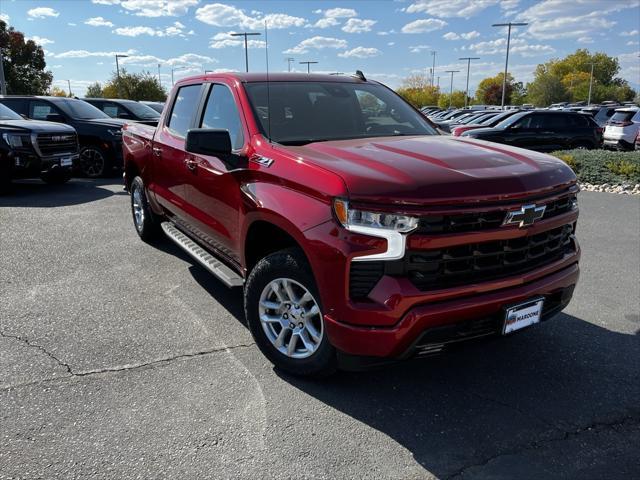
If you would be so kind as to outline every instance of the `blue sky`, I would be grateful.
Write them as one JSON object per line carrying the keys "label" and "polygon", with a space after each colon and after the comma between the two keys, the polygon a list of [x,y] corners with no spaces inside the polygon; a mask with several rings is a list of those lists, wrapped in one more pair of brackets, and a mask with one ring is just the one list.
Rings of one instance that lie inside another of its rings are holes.
{"label": "blue sky", "polygon": [[358,68],[369,76],[396,88],[407,75],[427,72],[432,64],[431,51],[436,51],[436,75],[445,91],[450,86],[446,70],[461,70],[454,78],[454,88],[464,89],[466,66],[458,57],[481,57],[472,63],[470,86],[472,92],[481,78],[495,74],[504,69],[505,29],[491,27],[492,23],[508,21],[528,21],[531,25],[513,31],[509,69],[519,81],[530,81],[537,64],[584,47],[619,57],[623,76],[637,89],[640,83],[640,32],[640,0],[386,0],[304,1],[111,0],[0,0],[0,16],[43,46],[56,86],[65,87],[69,78],[74,94],[82,94],[89,83],[106,80],[115,69],[114,54],[129,54],[121,63],[130,71],[148,70],[155,74],[160,62],[163,85],[170,86],[172,67],[176,78],[208,70],[244,70],[244,46],[228,33],[242,31],[263,32],[262,36],[253,38],[250,47],[250,70],[265,70],[264,21],[269,25],[269,54],[271,71],[287,71],[287,57],[295,58],[292,68],[302,71],[307,69],[299,61],[311,60],[320,62],[311,69],[317,72],[353,72]]}

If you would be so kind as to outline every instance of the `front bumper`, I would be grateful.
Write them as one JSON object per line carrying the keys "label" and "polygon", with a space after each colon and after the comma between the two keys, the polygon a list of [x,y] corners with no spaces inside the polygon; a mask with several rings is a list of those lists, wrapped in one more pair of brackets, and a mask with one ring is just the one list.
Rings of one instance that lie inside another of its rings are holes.
{"label": "front bumper", "polygon": [[[459,299],[414,307],[405,314],[395,326],[388,328],[360,327],[343,323],[329,315],[325,315],[325,326],[332,344],[340,351],[347,354],[368,357],[385,357],[395,359],[401,359],[433,351],[433,346],[442,345],[480,336],[498,335],[501,328],[505,305],[523,302],[532,297],[543,296],[545,301],[544,321],[557,313],[568,304],[579,276],[579,267],[576,263],[551,275],[525,285]],[[458,326],[447,332],[441,327]]]}
{"label": "front bumper", "polygon": [[15,178],[26,178],[32,176],[37,176],[46,174],[53,171],[70,172],[79,158],[77,153],[44,157],[40,157],[35,153],[28,151],[14,151],[9,154],[8,159],[11,166],[12,176]]}

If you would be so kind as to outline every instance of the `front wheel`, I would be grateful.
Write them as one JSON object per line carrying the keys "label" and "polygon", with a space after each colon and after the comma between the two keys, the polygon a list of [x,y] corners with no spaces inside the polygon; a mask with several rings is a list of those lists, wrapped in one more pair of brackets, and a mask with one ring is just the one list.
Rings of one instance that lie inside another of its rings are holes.
{"label": "front wheel", "polygon": [[245,313],[251,333],[263,354],[277,367],[286,372],[300,376],[325,377],[336,371],[337,362],[335,349],[330,343],[326,332],[320,299],[311,270],[302,252],[298,249],[288,249],[269,255],[258,262],[248,277],[245,289]]}
{"label": "front wheel", "polygon": [[106,174],[108,166],[108,162],[106,154],[102,149],[96,146],[89,145],[81,148],[79,155],[79,166],[82,174],[89,178],[96,178],[104,176]]}
{"label": "front wheel", "polygon": [[138,175],[132,180],[130,188],[131,208],[134,225],[139,236],[143,241],[150,242],[157,239],[160,235],[160,222],[156,215],[152,212],[147,199],[143,181]]}

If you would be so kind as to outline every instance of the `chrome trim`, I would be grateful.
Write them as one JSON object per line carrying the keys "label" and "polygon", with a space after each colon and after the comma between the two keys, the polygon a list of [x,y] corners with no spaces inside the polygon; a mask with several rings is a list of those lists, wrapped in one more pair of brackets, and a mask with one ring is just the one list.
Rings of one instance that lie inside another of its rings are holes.
{"label": "chrome trim", "polygon": [[508,211],[502,225],[508,225],[518,223],[518,227],[521,228],[532,225],[538,220],[542,219],[546,209],[546,205],[529,204],[521,206],[519,210]]}

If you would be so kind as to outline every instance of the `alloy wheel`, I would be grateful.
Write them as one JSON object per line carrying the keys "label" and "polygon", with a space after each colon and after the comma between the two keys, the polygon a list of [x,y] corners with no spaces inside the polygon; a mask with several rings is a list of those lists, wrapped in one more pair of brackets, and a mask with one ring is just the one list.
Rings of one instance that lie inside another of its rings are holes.
{"label": "alloy wheel", "polygon": [[104,172],[105,166],[105,161],[104,156],[100,150],[91,147],[82,150],[80,154],[80,166],[83,173],[88,177],[92,177],[92,178],[101,176]]}
{"label": "alloy wheel", "polygon": [[132,195],[132,207],[135,226],[138,231],[142,231],[144,224],[145,217],[144,210],[142,194],[140,187],[136,186],[133,190]]}

